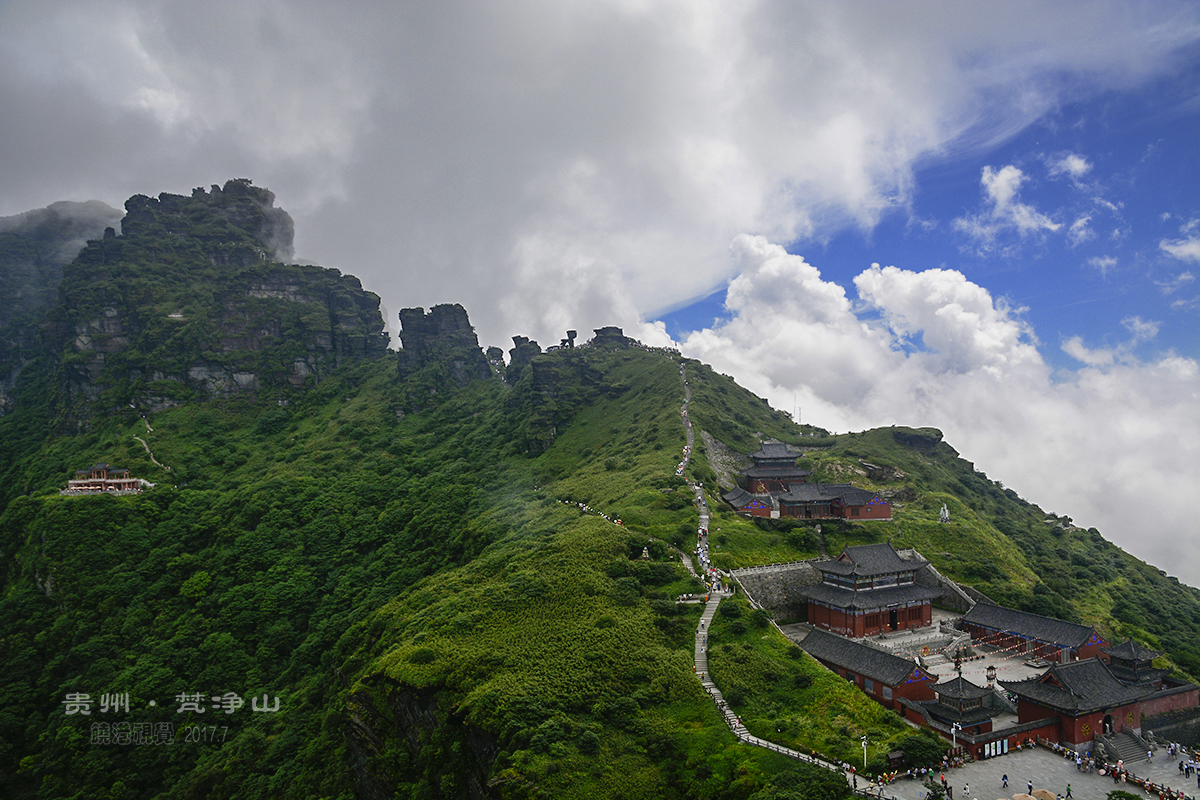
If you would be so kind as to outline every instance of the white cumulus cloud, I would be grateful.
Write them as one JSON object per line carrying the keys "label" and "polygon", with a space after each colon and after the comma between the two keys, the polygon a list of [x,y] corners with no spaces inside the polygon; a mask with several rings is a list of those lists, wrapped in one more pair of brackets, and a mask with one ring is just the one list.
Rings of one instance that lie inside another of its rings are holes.
{"label": "white cumulus cloud", "polygon": [[1092,170],[1092,166],[1085,157],[1074,153],[1067,153],[1055,157],[1047,158],[1047,165],[1050,176],[1066,175],[1077,182]]}
{"label": "white cumulus cloud", "polygon": [[977,242],[980,247],[987,249],[994,247],[999,234],[1012,232],[1024,237],[1044,232],[1055,232],[1062,226],[1032,205],[1019,201],[1020,186],[1028,179],[1025,173],[1014,165],[1006,165],[998,170],[989,165],[982,169],[981,182],[988,205],[982,212],[953,219],[953,226]]}

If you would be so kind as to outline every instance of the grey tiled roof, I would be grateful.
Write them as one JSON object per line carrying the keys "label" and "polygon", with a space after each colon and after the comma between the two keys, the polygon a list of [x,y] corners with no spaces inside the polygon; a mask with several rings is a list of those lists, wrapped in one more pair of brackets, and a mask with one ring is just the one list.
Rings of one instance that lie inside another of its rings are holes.
{"label": "grey tiled roof", "polygon": [[835,484],[805,483],[791,485],[789,492],[779,495],[779,501],[787,503],[817,503],[839,501],[845,505],[854,506],[866,505],[877,496],[875,492],[855,487],[851,484]]}
{"label": "grey tiled roof", "polygon": [[797,451],[793,450],[787,443],[777,442],[763,442],[760,450],[749,455],[751,459],[775,459],[790,458],[794,459],[802,455]]}
{"label": "grey tiled roof", "polygon": [[846,547],[835,560],[827,562],[819,562],[815,565],[822,571],[844,575],[870,576],[917,570],[925,565],[926,561],[906,561],[901,559],[890,542],[876,544]]}
{"label": "grey tiled roof", "polygon": [[1100,651],[1110,656],[1131,661],[1152,661],[1163,654],[1161,651],[1150,650],[1130,639],[1120,644]]}
{"label": "grey tiled roof", "polygon": [[959,676],[950,681],[938,684],[935,690],[941,699],[978,699],[991,694],[991,690],[976,685]]}
{"label": "grey tiled roof", "polygon": [[829,502],[839,497],[842,488],[850,486],[848,484],[834,485],[814,483],[791,485],[789,492],[779,495],[780,502]]}
{"label": "grey tiled roof", "polygon": [[742,473],[751,478],[789,477],[794,478],[801,479],[811,475],[811,471],[799,469],[795,467],[769,466],[751,466]]}
{"label": "grey tiled roof", "polygon": [[815,628],[803,640],[801,647],[812,656],[826,663],[845,668],[854,673],[890,686],[898,686],[920,669],[914,662]]}
{"label": "grey tiled roof", "polygon": [[955,722],[965,725],[972,725],[994,717],[998,714],[1000,710],[982,706],[977,706],[965,709],[961,711],[954,707],[942,704],[936,701],[923,701],[920,705],[933,717],[944,722]]}
{"label": "grey tiled roof", "polygon": [[1099,659],[1091,658],[1080,661],[1054,665],[1040,677],[1028,680],[1003,683],[1004,688],[1019,696],[1044,706],[1075,715],[1082,713],[1131,703],[1153,692],[1142,688],[1129,687],[1119,682]]}
{"label": "grey tiled roof", "polygon": [[735,508],[740,509],[745,507],[756,500],[759,500],[769,507],[770,503],[749,493],[744,489],[738,487],[724,493],[721,497],[728,503]]}
{"label": "grey tiled roof", "polygon": [[871,590],[857,591],[820,584],[816,584],[799,589],[806,597],[839,608],[861,610],[883,608],[890,605],[930,600],[942,595],[942,589],[917,585],[900,586]]}
{"label": "grey tiled roof", "polygon": [[1064,647],[1077,649],[1088,643],[1097,635],[1094,628],[992,604],[979,602],[962,617],[964,623],[972,623],[999,631],[1018,634],[1024,637]]}
{"label": "grey tiled roof", "polygon": [[868,490],[855,487],[851,487],[840,495],[840,500],[844,505],[853,506],[865,506],[878,495],[875,492]]}

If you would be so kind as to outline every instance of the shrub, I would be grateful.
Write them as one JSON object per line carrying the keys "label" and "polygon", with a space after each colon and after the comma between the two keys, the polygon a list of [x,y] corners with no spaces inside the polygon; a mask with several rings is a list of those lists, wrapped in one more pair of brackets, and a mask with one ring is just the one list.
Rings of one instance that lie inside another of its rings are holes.
{"label": "shrub", "polygon": [[414,664],[428,664],[433,662],[436,658],[436,653],[433,649],[426,647],[416,649],[410,656],[408,660]]}
{"label": "shrub", "polygon": [[742,615],[742,611],[740,605],[734,602],[722,602],[717,611],[724,617],[730,619],[739,619]]}
{"label": "shrub", "polygon": [[640,585],[637,579],[632,577],[622,577],[613,581],[613,595],[614,601],[621,605],[635,605],[640,595]]}
{"label": "shrub", "polygon": [[593,731],[585,731],[578,737],[577,744],[579,751],[586,755],[593,755],[599,751],[600,743],[599,737]]}

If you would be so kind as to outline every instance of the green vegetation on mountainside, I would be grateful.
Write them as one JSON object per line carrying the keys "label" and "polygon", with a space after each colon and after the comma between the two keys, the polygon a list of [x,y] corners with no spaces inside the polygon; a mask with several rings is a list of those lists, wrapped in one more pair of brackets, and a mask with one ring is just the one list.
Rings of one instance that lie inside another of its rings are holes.
{"label": "green vegetation on mountainside", "polygon": [[[671,598],[698,588],[661,545],[651,548],[663,561],[636,559],[648,544],[694,530],[696,515],[673,472],[682,444],[677,367],[669,360],[634,350],[583,354],[615,389],[600,416],[588,406],[542,458],[526,456],[519,391],[477,381],[424,414],[396,418],[397,389],[389,363],[363,363],[342,371],[287,407],[239,399],[180,407],[142,419],[132,412],[105,419],[85,435],[51,438],[28,462],[24,495],[10,502],[0,520],[4,575],[0,732],[6,796],[99,796],[124,790],[142,796],[345,796],[369,774],[432,796],[456,796],[455,781],[472,778],[464,740],[493,742],[495,761],[478,767],[502,796],[522,796],[532,784],[559,795],[745,797],[796,769],[783,759],[736,744],[692,676],[690,655],[697,610]],[[174,697],[183,692],[281,696],[285,713],[230,715],[227,742],[199,747],[90,745],[90,720],[63,713],[67,692],[129,692],[137,722],[213,723],[216,715],[178,714]],[[365,756],[341,720],[369,701],[379,710],[408,691],[437,708],[420,734],[447,747],[408,749],[400,732],[386,730],[387,713],[372,718],[385,750]],[[55,493],[72,471],[100,459],[118,462],[158,485],[140,496],[64,498]],[[640,522],[621,527],[559,501],[568,497]],[[599,416],[623,420],[622,430],[599,429],[591,454],[580,455]]]}
{"label": "green vegetation on mountainside", "polygon": [[890,771],[887,754],[903,749],[909,766],[919,767],[933,763],[947,749],[945,742],[926,728],[917,734],[895,713],[872,701],[863,706],[864,695],[853,684],[835,677],[769,625],[769,615],[761,610],[753,610],[742,599],[724,599],[709,631],[708,659],[713,678],[752,734],[804,752],[819,752],[839,762],[855,762],[862,756],[861,737],[868,738],[866,773],[874,775]]}

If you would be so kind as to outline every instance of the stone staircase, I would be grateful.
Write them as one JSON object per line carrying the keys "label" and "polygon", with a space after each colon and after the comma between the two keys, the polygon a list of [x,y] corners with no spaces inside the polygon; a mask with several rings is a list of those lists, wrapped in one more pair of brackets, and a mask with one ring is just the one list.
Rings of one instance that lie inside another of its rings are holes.
{"label": "stone staircase", "polygon": [[1143,742],[1128,732],[1122,732],[1104,737],[1106,744],[1116,752],[1116,758],[1122,760],[1127,764],[1145,761],[1147,756],[1147,749]]}
{"label": "stone staircase", "polygon": [[740,722],[738,717],[725,703],[721,693],[712,681],[704,680],[703,685],[715,702],[723,715],[728,726],[739,738],[745,738],[749,736],[749,732],[745,726]]}

